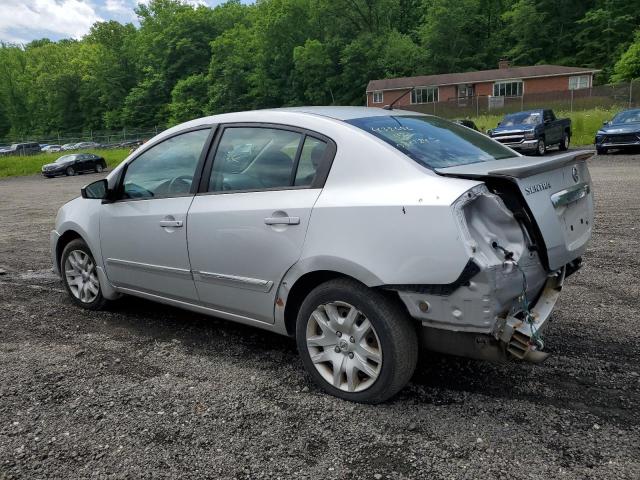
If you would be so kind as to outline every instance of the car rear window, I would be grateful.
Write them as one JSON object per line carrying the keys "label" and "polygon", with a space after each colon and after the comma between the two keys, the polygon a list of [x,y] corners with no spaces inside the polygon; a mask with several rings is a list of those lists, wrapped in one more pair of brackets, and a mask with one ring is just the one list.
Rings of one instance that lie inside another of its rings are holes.
{"label": "car rear window", "polygon": [[394,116],[390,115],[352,119],[347,122],[369,133],[391,145],[419,163],[431,169],[504,159],[516,156],[514,152],[478,132],[438,117],[430,116]]}

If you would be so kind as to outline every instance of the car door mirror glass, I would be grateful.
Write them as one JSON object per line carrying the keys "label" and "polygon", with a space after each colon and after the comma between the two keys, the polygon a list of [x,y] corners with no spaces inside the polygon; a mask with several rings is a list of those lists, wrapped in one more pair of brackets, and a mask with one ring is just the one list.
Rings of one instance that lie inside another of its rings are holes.
{"label": "car door mirror glass", "polygon": [[91,199],[106,199],[108,195],[108,183],[106,179],[101,179],[90,184],[86,186],[81,189],[81,194],[82,198]]}

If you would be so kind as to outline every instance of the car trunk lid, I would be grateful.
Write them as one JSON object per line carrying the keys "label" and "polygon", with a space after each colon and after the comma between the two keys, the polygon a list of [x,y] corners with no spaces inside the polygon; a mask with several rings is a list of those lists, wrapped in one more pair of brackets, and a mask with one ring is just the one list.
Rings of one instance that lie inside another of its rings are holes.
{"label": "car trunk lid", "polygon": [[545,158],[523,157],[515,157],[511,159],[497,160],[436,169],[440,175],[474,179],[503,179],[516,184],[523,199],[537,225],[545,246],[549,269],[555,271],[583,254],[592,231],[593,215],[593,198],[591,180],[586,161],[594,153],[586,151],[576,151]]}

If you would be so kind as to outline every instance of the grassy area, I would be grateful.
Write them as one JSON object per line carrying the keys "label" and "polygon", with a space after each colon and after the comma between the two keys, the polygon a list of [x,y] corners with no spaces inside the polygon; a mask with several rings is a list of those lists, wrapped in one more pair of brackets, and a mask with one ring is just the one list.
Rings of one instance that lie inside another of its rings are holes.
{"label": "grassy area", "polygon": [[[596,131],[601,127],[604,121],[611,120],[615,114],[619,112],[621,108],[605,109],[600,109],[597,108],[579,112],[555,111],[557,118],[570,118],[572,121],[572,129],[573,135],[571,141],[572,145],[577,146],[584,146],[593,144]],[[485,132],[487,129],[494,128],[504,115],[500,114],[498,115],[481,115],[477,117],[471,117],[481,131]]]}
{"label": "grassy area", "polygon": [[[45,164],[54,162],[56,159],[65,154],[64,151],[59,153],[42,153],[30,156],[14,156],[0,157],[0,178],[4,177],[26,175],[36,174],[41,172],[41,167]],[[109,149],[107,150],[93,150],[90,152],[104,157],[109,168],[115,167],[127,157],[129,153],[129,149]],[[66,152],[70,154],[76,152]]]}

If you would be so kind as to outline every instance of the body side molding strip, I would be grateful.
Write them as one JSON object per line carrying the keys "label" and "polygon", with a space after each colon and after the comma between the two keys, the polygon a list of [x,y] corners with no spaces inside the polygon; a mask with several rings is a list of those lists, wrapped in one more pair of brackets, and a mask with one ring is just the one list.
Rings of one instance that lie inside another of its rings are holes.
{"label": "body side molding strip", "polygon": [[270,281],[246,277],[223,274],[203,271],[193,271],[194,280],[213,283],[217,283],[264,292],[266,293],[270,291],[273,285],[273,281]]}
{"label": "body side molding strip", "polygon": [[187,269],[157,265],[112,258],[106,258],[106,264],[111,265],[125,267],[148,271],[154,273],[160,272],[182,276],[186,276],[191,277],[191,270]]}

